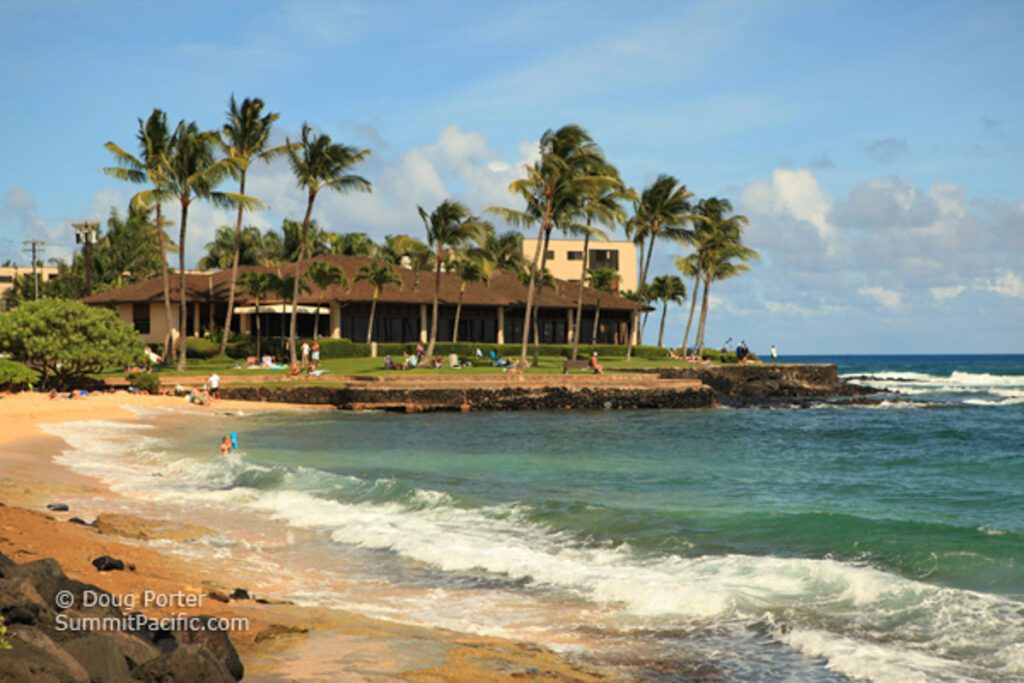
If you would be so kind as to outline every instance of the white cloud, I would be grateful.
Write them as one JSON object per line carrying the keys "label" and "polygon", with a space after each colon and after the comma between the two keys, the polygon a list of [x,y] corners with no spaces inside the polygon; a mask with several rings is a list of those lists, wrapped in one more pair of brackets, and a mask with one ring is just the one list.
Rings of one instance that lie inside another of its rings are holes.
{"label": "white cloud", "polygon": [[815,306],[806,306],[792,302],[782,302],[771,300],[762,300],[764,307],[769,313],[776,314],[803,317],[815,317],[825,315],[831,315],[842,311],[845,307],[831,304],[821,303]]}
{"label": "white cloud", "polygon": [[[783,221],[790,220],[794,232],[812,233],[823,243],[827,255],[835,255],[838,246],[836,229],[829,220],[831,203],[814,175],[807,169],[794,170],[780,168],[773,170],[771,182],[757,181],[748,185],[742,196],[741,203],[745,211],[755,214],[772,216]],[[799,238],[794,234],[791,238]]]}
{"label": "white cloud", "polygon": [[929,290],[933,298],[937,301],[943,301],[957,297],[967,289],[964,285],[953,285],[955,286],[935,287],[931,287]]}
{"label": "white cloud", "polygon": [[877,287],[863,287],[858,290],[858,294],[871,298],[886,309],[893,310],[897,309],[902,303],[902,295],[895,291],[875,286]]}
{"label": "white cloud", "polygon": [[1024,298],[1024,280],[1018,275],[1010,271],[1000,271],[995,279],[986,280],[979,285],[983,290],[995,293],[1005,297],[1014,298]]}

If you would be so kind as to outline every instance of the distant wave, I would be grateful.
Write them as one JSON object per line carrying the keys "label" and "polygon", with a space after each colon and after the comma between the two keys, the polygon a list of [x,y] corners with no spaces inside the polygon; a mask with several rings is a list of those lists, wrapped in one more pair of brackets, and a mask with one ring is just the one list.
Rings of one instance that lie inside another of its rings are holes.
{"label": "distant wave", "polygon": [[847,373],[840,376],[853,383],[910,397],[914,399],[941,400],[977,406],[1006,406],[1021,405],[1024,401],[1024,375],[998,375],[987,373],[973,373],[955,370],[948,375],[941,375],[904,371],[882,371],[866,373]]}

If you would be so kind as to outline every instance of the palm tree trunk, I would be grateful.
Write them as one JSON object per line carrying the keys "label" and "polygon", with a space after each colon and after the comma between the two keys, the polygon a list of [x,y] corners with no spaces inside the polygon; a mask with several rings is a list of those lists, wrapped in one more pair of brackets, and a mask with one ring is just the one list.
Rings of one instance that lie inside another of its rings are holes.
{"label": "palm tree trunk", "polygon": [[158,239],[161,256],[162,282],[164,303],[167,326],[167,333],[163,350],[165,362],[170,363],[177,357],[173,335],[174,321],[170,301],[170,278],[167,263],[167,256],[166,237],[163,226],[162,207],[159,201],[156,205],[156,218]]}
{"label": "palm tree trunk", "polygon": [[297,342],[296,330],[297,324],[297,303],[301,279],[300,266],[305,257],[306,249],[306,241],[311,212],[315,198],[315,192],[309,192],[307,207],[304,218],[300,238],[299,252],[295,270],[289,331],[290,349],[290,360],[293,365],[297,360],[297,352],[296,348]]}
{"label": "palm tree trunk", "polygon": [[434,294],[432,312],[431,330],[426,353],[426,357],[432,358],[436,344],[438,326],[439,302],[441,279],[441,269],[443,257],[443,246],[439,242],[436,256],[434,286]]}
{"label": "palm tree trunk", "polygon": [[374,291],[369,321],[367,331],[367,344],[372,344],[372,336],[375,314],[379,293],[379,289],[375,287]]}
{"label": "palm tree trunk", "polygon": [[463,297],[465,289],[465,282],[463,282],[460,287],[459,297],[455,314],[453,333],[453,344],[457,344],[458,342],[459,325],[460,321]]}
{"label": "palm tree trunk", "polygon": [[700,354],[704,347],[704,336],[709,304],[710,276],[706,275],[704,283],[704,289],[702,301],[700,321],[697,334],[697,339],[695,343]]}
{"label": "palm tree trunk", "polygon": [[[239,203],[236,222],[234,251],[229,290],[229,295],[219,354],[225,355],[230,333],[235,296],[238,270],[240,258],[241,234],[244,206]],[[245,192],[246,173],[243,169],[241,172],[239,193],[244,196]]]}
{"label": "palm tree trunk", "polygon": [[[657,226],[653,226],[646,259],[639,284],[639,289],[642,290],[646,284],[649,273],[650,264],[652,259],[657,233]],[[636,331],[636,335],[637,345],[642,345],[643,330],[646,324],[647,316],[646,312],[643,313],[643,321],[640,320],[641,315],[639,311],[635,313],[633,320]],[[627,350],[627,360],[631,358],[632,352],[632,340],[634,335],[630,333],[630,346]]]}
{"label": "palm tree trunk", "polygon": [[[180,307],[179,314],[180,327],[178,359],[176,369],[183,372],[187,367],[187,303],[185,257],[185,246],[187,226],[188,207],[189,203],[187,198],[183,198],[181,205],[181,211],[179,245],[179,303]],[[194,323],[198,325],[198,319]]]}
{"label": "palm tree trunk", "polygon": [[261,339],[261,332],[259,306],[259,297],[255,297],[255,313],[254,313],[256,328],[256,356],[262,366]]}
{"label": "palm tree trunk", "polygon": [[597,293],[597,298],[593,328],[592,333],[592,339],[591,343],[595,345],[598,344],[599,321],[601,298],[600,292]]}
{"label": "palm tree trunk", "polygon": [[663,348],[664,344],[663,341],[664,337],[665,323],[667,313],[667,309],[668,299],[663,299],[663,311],[660,325],[658,341],[658,346]]}
{"label": "palm tree trunk", "polygon": [[320,313],[320,309],[322,302],[322,289],[317,301],[317,306],[314,318],[314,340],[318,340],[319,321]]}
{"label": "palm tree trunk", "polygon": [[534,309],[534,350],[533,363],[535,368],[539,363],[539,347],[540,343],[539,322],[540,300],[542,296],[544,287],[543,285],[551,230],[550,229],[545,232],[543,250],[539,273],[541,280],[541,286],[537,288]]}
{"label": "palm tree trunk", "polygon": [[694,286],[691,301],[691,305],[682,343],[682,352],[684,356],[688,355],[688,350],[687,345],[692,324],[698,295],[700,290],[701,278],[701,271],[698,263],[698,269],[694,281]]}
{"label": "palm tree trunk", "polygon": [[[579,344],[579,338],[581,330],[581,321],[583,305],[583,296],[586,283],[587,269],[589,254],[589,246],[590,234],[588,229],[584,239],[582,266],[576,309],[576,316],[574,322],[573,339],[572,360],[577,360]],[[587,224],[589,228],[591,220],[588,215]]]}
{"label": "palm tree trunk", "polygon": [[528,347],[529,333],[530,333],[531,311],[534,301],[534,291],[536,282],[537,270],[540,259],[543,240],[544,229],[547,219],[547,215],[541,225],[541,229],[538,235],[534,258],[532,262],[530,278],[528,284],[527,300],[524,312],[524,318],[521,342],[521,349],[520,362],[521,366],[525,366]]}

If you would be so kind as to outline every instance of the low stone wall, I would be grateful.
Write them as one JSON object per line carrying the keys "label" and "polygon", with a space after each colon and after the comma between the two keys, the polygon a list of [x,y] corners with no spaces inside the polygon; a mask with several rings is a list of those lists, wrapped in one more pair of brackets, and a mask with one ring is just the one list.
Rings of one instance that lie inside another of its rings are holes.
{"label": "low stone wall", "polygon": [[706,386],[673,387],[666,382],[666,386],[637,387],[595,386],[574,387],[556,386],[439,387],[407,388],[359,385],[340,387],[294,386],[223,386],[221,396],[230,399],[328,405],[351,410],[378,409],[414,412],[488,410],[550,410],[573,409],[590,410],[613,409],[664,409],[707,408],[715,406],[714,393]]}

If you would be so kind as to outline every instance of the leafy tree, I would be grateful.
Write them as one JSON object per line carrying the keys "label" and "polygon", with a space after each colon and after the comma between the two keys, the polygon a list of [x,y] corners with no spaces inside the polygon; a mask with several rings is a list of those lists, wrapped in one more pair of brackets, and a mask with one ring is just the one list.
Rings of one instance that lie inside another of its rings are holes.
{"label": "leafy tree", "polygon": [[492,264],[494,268],[517,273],[525,268],[525,259],[522,252],[522,235],[514,231],[509,231],[498,234],[492,226],[486,226],[478,237],[475,253],[483,260]]}
{"label": "leafy tree", "polygon": [[128,215],[123,218],[116,209],[111,209],[106,232],[101,236],[93,250],[94,269],[98,282],[115,287],[123,286],[126,278],[129,283],[148,279],[160,272],[163,256],[159,250],[158,226],[150,221],[149,210],[143,207],[130,205]]}
{"label": "leafy tree", "polygon": [[525,309],[520,362],[525,365],[529,336],[530,321],[534,305],[536,277],[546,264],[547,244],[551,233],[560,217],[573,215],[580,204],[583,193],[596,191],[598,187],[617,184],[618,179],[595,175],[591,171],[605,159],[600,149],[581,126],[570,124],[555,131],[549,130],[540,139],[540,159],[532,165],[526,167],[527,177],[513,182],[509,188],[511,193],[521,198],[527,206],[525,210],[489,206],[486,210],[519,227],[539,226],[536,249],[530,268],[531,276],[527,284],[527,300]]}
{"label": "leafy tree", "polygon": [[[235,264],[244,266],[261,265],[264,261],[264,249],[263,236],[259,229],[253,226],[245,227],[238,236],[235,229],[229,226],[221,226],[215,234],[214,240],[206,244],[205,248],[206,252],[199,260],[198,265],[200,269],[222,269],[233,268]],[[229,294],[230,300],[233,306],[233,298]],[[226,324],[230,325],[229,319]]]}
{"label": "leafy tree", "polygon": [[371,309],[367,332],[367,343],[372,342],[372,334],[374,326],[375,315],[378,299],[381,292],[387,285],[394,285],[399,288],[403,285],[401,278],[395,270],[392,264],[384,262],[375,262],[361,267],[355,281],[365,281],[373,287],[373,292]]}
{"label": "leafy tree", "polygon": [[105,173],[120,180],[138,184],[148,183],[151,187],[147,194],[137,193],[131,201],[136,205],[151,203],[155,205],[155,224],[159,247],[164,306],[167,323],[168,336],[165,341],[166,352],[172,360],[175,352],[172,334],[174,324],[170,298],[170,276],[167,264],[168,242],[164,229],[162,210],[163,201],[169,198],[163,172],[170,151],[171,137],[167,124],[166,114],[161,110],[155,108],[146,122],[139,118],[137,138],[139,146],[139,157],[132,155],[111,141],[106,143],[105,148],[114,156],[119,166],[103,168]]}
{"label": "leafy tree", "polygon": [[378,247],[366,233],[359,232],[345,233],[337,233],[329,232],[324,235],[328,254],[362,256],[366,257],[373,256],[377,253]]}
{"label": "leafy tree", "polygon": [[681,304],[686,296],[686,286],[679,277],[674,275],[663,275],[654,278],[648,288],[648,293],[652,300],[662,301],[663,309],[659,329],[658,346],[664,346],[664,334],[668,303]]}
{"label": "leafy tree", "polygon": [[[225,153],[231,175],[239,181],[238,195],[246,195],[246,177],[251,164],[258,161],[268,163],[286,152],[286,146],[268,146],[273,123],[279,118],[279,114],[270,112],[264,113],[265,102],[258,98],[245,98],[239,106],[233,94],[230,99],[226,122],[221,131],[220,143]],[[245,203],[238,202],[234,235],[234,245],[228,303],[224,323],[220,351],[221,356],[226,352],[234,306],[235,292],[243,239],[242,226]]]}
{"label": "leafy tree", "polygon": [[55,385],[64,388],[79,382],[91,373],[97,373],[112,367],[123,367],[141,361],[144,347],[139,336],[132,326],[120,320],[111,309],[89,306],[78,301],[54,299],[41,299],[26,303],[0,317],[0,350],[30,367],[41,372],[44,385],[52,379]]}
{"label": "leafy tree", "polygon": [[759,258],[759,253],[741,243],[742,228],[748,223],[746,217],[737,215],[726,218],[713,224],[712,231],[713,237],[703,244],[704,254],[702,260],[704,277],[700,324],[698,328],[696,344],[699,353],[704,348],[706,324],[709,308],[709,295],[711,283],[731,278],[749,270],[748,262]]}
{"label": "leafy tree", "polygon": [[317,307],[314,319],[314,339],[318,338],[320,309],[322,304],[324,291],[329,287],[337,285],[348,288],[349,283],[342,268],[331,264],[320,262],[315,262],[308,267],[306,274],[311,284],[317,288]]}
{"label": "leafy tree", "polygon": [[306,256],[307,235],[315,200],[319,192],[324,189],[342,193],[353,191],[371,192],[372,184],[363,177],[348,173],[350,168],[368,157],[371,151],[333,142],[327,134],[315,134],[308,124],[304,124],[301,133],[301,141],[294,145],[287,140],[289,160],[298,185],[307,192],[307,206],[302,225],[298,255],[296,259],[297,277],[294,284],[290,325],[290,354],[292,363],[296,362],[296,332],[298,289],[301,276],[301,262]]}
{"label": "leafy tree", "polygon": [[28,386],[36,383],[39,379],[39,373],[21,363],[4,359],[0,359],[0,390],[6,391]]}
{"label": "leafy tree", "polygon": [[602,293],[609,293],[613,291],[619,279],[619,275],[615,269],[608,267],[600,267],[588,271],[588,286],[596,292],[597,296],[591,343],[597,343],[599,327],[599,319],[601,307],[601,297]]}
{"label": "leafy tree", "polygon": [[471,215],[467,207],[457,201],[445,200],[432,212],[428,214],[421,206],[417,208],[424,223],[429,245],[433,248],[435,257],[434,264],[434,290],[431,327],[426,355],[433,358],[437,338],[440,289],[442,268],[446,259],[454,255],[454,251],[467,245],[478,236],[483,224],[480,220]]}

